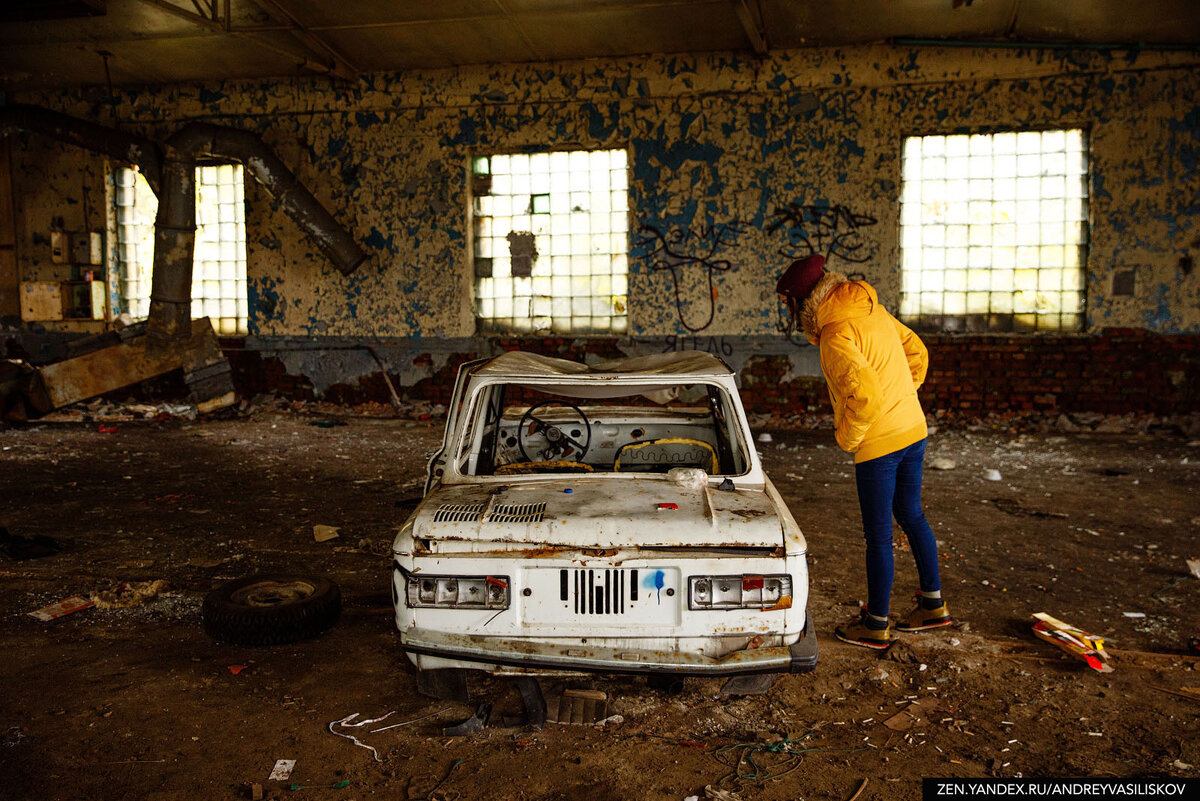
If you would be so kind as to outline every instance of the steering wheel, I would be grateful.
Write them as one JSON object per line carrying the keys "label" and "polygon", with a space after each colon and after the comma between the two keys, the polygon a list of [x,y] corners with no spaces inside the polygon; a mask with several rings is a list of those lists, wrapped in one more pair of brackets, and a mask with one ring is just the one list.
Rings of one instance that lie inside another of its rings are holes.
{"label": "steering wheel", "polygon": [[[539,461],[530,457],[526,450],[527,437],[537,433],[542,433],[549,445],[546,451],[538,456],[550,456],[562,459],[568,455],[572,446],[579,452],[570,455],[570,461],[580,461],[590,446],[591,434],[590,423],[584,412],[576,405],[565,401],[551,400],[532,405],[523,415],[518,426],[518,444],[522,457],[528,461]],[[538,418],[533,412],[552,405],[562,406],[572,410],[578,417],[585,435],[582,444],[576,439],[577,435],[570,435],[559,426]]]}

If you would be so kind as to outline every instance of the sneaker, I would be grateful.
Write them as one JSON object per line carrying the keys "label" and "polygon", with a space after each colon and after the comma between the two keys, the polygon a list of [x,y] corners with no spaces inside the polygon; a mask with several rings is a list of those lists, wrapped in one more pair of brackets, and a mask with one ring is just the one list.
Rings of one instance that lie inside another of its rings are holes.
{"label": "sneaker", "polygon": [[948,612],[947,606],[944,602],[936,608],[928,609],[922,606],[920,593],[916,595],[916,606],[895,625],[897,631],[907,633],[917,632],[950,625],[955,622]]}
{"label": "sneaker", "polygon": [[881,630],[869,628],[865,621],[865,613],[862,613],[858,619],[854,621],[835,628],[834,632],[836,639],[855,645],[880,650],[887,649],[894,643],[896,638],[891,635],[891,625]]}

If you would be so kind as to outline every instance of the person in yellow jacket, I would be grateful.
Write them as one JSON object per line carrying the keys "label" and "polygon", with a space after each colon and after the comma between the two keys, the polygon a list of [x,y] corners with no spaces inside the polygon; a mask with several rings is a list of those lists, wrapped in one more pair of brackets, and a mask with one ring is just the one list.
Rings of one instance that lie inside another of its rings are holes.
{"label": "person in yellow jacket", "polygon": [[898,632],[917,632],[953,623],[942,598],[935,538],[922,510],[921,493],[927,427],[917,393],[926,376],[928,351],[918,336],[889,313],[879,302],[875,289],[864,281],[850,281],[842,274],[824,271],[825,258],[815,255],[793,262],[778,281],[777,290],[809,341],[820,348],[820,363],[834,409],[835,439],[842,449],[854,455],[856,482],[866,543],[868,602],[858,619],[834,630],[839,640],[881,650],[893,644],[889,611],[894,572],[892,535],[894,515],[908,538],[918,570],[920,585],[916,607],[894,626]]}

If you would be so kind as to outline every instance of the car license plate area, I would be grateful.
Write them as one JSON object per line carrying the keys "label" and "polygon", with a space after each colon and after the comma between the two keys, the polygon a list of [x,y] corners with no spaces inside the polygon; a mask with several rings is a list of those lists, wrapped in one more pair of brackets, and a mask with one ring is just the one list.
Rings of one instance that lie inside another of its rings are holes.
{"label": "car license plate area", "polygon": [[523,571],[524,585],[520,593],[522,622],[533,625],[557,625],[587,622],[604,627],[616,627],[654,625],[678,625],[681,594],[678,568],[606,568],[569,567],[565,568],[540,568]]}

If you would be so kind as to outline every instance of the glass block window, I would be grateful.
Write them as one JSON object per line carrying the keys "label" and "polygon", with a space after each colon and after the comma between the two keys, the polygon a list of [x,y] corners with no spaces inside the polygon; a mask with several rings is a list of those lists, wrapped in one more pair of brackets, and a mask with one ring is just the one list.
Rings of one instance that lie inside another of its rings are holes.
{"label": "glass block window", "polygon": [[1084,134],[1080,129],[990,134],[906,137],[903,144],[903,186],[901,204],[901,317],[920,331],[1078,331],[1085,327],[1085,274],[1087,235],[1087,160]]}
{"label": "glass block window", "polygon": [[622,149],[483,156],[472,160],[472,182],[475,286],[475,309],[481,333],[625,333],[627,329],[627,290],[628,210],[627,153]]}
{"label": "glass block window", "polygon": [[[247,333],[248,303],[247,298],[243,168],[239,165],[199,166],[196,171],[197,219],[192,288],[192,314],[194,318],[209,316],[218,334],[233,335]],[[114,173],[117,230],[119,283],[125,308],[134,319],[144,319],[148,315],[153,261],[154,221],[159,202],[137,168],[121,168]]]}

